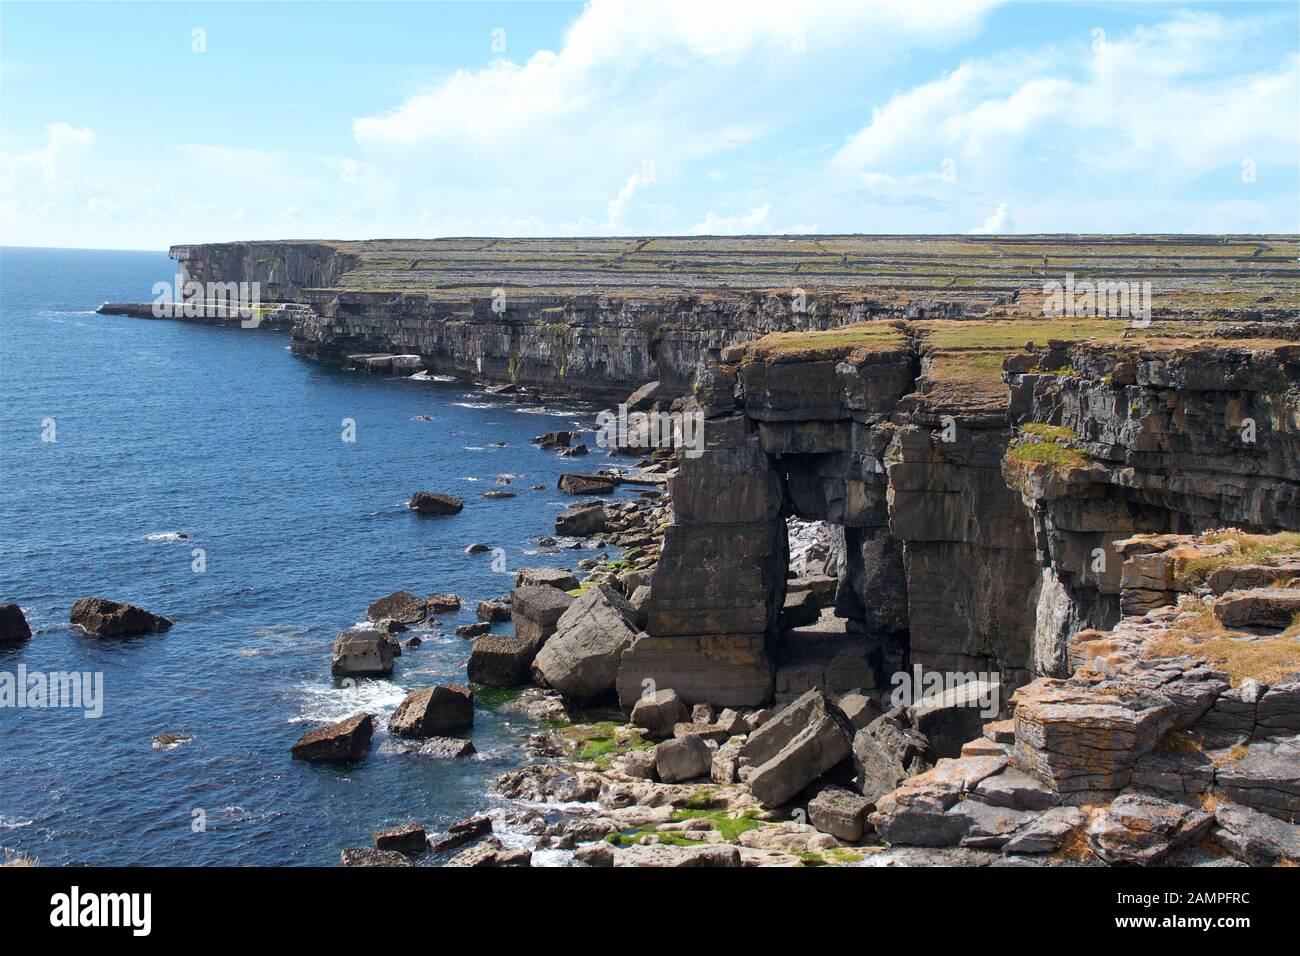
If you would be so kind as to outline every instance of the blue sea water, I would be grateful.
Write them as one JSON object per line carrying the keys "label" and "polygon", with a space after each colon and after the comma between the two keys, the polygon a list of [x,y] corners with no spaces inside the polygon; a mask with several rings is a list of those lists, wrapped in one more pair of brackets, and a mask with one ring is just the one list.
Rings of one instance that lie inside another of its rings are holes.
{"label": "blue sea water", "polygon": [[[531,444],[536,433],[592,423],[594,410],[577,406],[523,406],[453,383],[374,377],[306,362],[290,355],[287,334],[92,314],[101,301],[148,301],[153,283],[172,279],[174,265],[162,253],[0,249],[0,600],[20,603],[35,633],[29,642],[0,650],[0,672],[102,672],[105,710],[97,720],[73,710],[0,708],[0,846],[55,864],[335,864],[341,847],[369,845],[374,829],[414,818],[433,830],[493,805],[491,778],[524,762],[523,741],[534,726],[494,694],[479,694],[473,735],[480,756],[448,763],[394,751],[380,730],[365,761],[341,768],[292,761],[289,746],[310,727],[366,708],[387,716],[407,689],[464,678],[470,643],[451,632],[473,619],[474,602],[506,593],[519,566],[574,566],[586,552],[536,553],[535,538],[548,533],[567,500],[553,486],[566,461]],[[361,621],[368,603],[401,587],[419,594],[454,591],[466,602],[416,649],[403,652],[393,678],[343,688],[329,676],[334,635]],[[88,638],[68,626],[70,606],[87,595],[132,602],[177,621],[167,633],[123,640]],[[415,489],[447,491],[466,499],[461,515],[420,519],[405,504]],[[465,545],[479,541],[506,549],[506,573],[492,571],[492,555],[464,555]],[[195,740],[171,750],[154,750],[150,737],[165,732],[192,734]],[[519,497],[494,501],[480,497],[505,473]],[[356,442],[342,441],[344,418],[356,421]],[[205,552],[206,571],[193,570],[195,548]],[[158,538],[182,530],[187,540]]]}

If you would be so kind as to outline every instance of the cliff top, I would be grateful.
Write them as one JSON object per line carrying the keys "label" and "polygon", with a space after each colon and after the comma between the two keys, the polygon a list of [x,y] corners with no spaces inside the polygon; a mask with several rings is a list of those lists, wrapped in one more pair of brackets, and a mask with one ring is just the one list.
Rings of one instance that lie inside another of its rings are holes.
{"label": "cliff top", "polygon": [[1295,284],[1300,237],[1281,235],[1241,236],[850,236],[824,236],[377,240],[362,242],[246,242],[172,247],[173,257],[194,262],[236,259],[248,265],[297,259],[321,267],[302,271],[330,290],[425,293],[450,301],[489,297],[498,287],[529,295],[640,297],[702,296],[710,298],[752,293],[788,295],[795,289],[805,290],[813,307],[818,294],[859,295],[891,303],[919,301],[960,302],[969,310],[1007,318],[1043,314],[1044,283],[1058,281],[1150,282],[1157,311],[1223,316],[1244,310],[1296,309],[1300,305]]}

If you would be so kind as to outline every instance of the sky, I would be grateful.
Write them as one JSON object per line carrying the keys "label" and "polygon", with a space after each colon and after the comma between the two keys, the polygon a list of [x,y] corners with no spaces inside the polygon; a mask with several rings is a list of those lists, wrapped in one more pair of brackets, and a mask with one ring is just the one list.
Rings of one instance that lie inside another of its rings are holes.
{"label": "sky", "polygon": [[247,239],[831,233],[1300,232],[1300,3],[1000,3],[995,0],[593,0],[589,3],[527,2],[52,3],[0,2],[0,244],[129,249]]}

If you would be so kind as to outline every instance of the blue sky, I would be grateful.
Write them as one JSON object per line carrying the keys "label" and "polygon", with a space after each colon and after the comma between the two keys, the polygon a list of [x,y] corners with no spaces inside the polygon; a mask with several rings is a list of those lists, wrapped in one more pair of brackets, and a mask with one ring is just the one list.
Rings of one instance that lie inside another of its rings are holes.
{"label": "blue sky", "polygon": [[2,3],[0,17],[0,243],[113,248],[164,248],[171,243],[280,238],[367,238],[460,235],[624,235],[718,233],[1298,232],[1300,219],[1300,7],[1296,3],[997,3],[992,0],[595,2],[557,3]]}

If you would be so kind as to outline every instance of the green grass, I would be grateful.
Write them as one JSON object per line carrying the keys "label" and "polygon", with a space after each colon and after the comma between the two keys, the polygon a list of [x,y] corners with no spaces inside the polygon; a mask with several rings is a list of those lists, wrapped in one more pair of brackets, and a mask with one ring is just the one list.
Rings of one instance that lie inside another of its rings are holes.
{"label": "green grass", "polygon": [[1020,462],[1030,464],[1047,464],[1059,469],[1066,469],[1086,466],[1089,462],[1087,455],[1078,449],[1059,444],[1053,440],[1033,442],[1024,442],[1013,446],[1008,453],[1008,457]]}
{"label": "green grass", "polygon": [[763,822],[756,819],[758,810],[745,811],[738,817],[730,817],[727,811],[717,810],[678,809],[672,812],[670,818],[674,823],[692,819],[707,819],[711,824],[713,829],[720,833],[727,842],[732,842],[743,833],[764,826]]}
{"label": "green grass", "polygon": [[575,760],[595,763],[603,769],[609,769],[611,758],[636,750],[647,749],[654,746],[653,742],[644,739],[637,728],[624,729],[624,725],[611,721],[603,721],[593,724],[583,724],[562,728],[562,733],[576,741]]}
{"label": "green grass", "polygon": [[1210,555],[1186,560],[1180,564],[1180,573],[1191,581],[1203,581],[1218,568],[1236,564],[1259,563],[1274,557],[1300,551],[1300,532],[1286,531],[1268,535],[1251,534],[1230,529],[1208,533],[1201,538],[1202,542],[1210,544],[1226,544],[1230,550],[1224,555]]}
{"label": "green grass", "polygon": [[1056,441],[1068,441],[1076,437],[1072,430],[1063,426],[1057,426],[1041,423],[1029,423],[1019,427],[1023,434],[1033,435],[1041,438]]}

